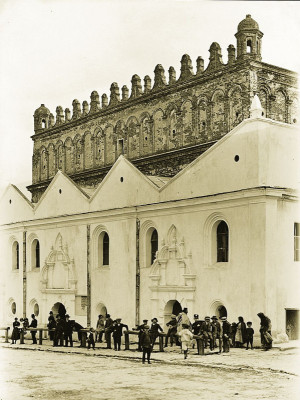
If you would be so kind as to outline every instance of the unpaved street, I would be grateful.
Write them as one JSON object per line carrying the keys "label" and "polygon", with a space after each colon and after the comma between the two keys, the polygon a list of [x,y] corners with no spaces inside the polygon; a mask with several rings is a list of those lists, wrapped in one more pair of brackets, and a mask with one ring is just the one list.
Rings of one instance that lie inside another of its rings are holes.
{"label": "unpaved street", "polygon": [[245,399],[270,399],[275,400],[290,399],[294,400],[298,399],[297,390],[299,383],[299,378],[290,374],[269,371],[238,369],[233,370],[195,365],[188,365],[169,364],[154,362],[150,365],[143,365],[137,360],[127,360],[101,356],[97,353],[77,354],[67,354],[6,348],[0,348],[1,369],[0,386],[0,400],[23,399],[61,400],[66,399],[71,400],[118,399],[122,398],[150,400],[165,399],[199,399],[204,400]]}

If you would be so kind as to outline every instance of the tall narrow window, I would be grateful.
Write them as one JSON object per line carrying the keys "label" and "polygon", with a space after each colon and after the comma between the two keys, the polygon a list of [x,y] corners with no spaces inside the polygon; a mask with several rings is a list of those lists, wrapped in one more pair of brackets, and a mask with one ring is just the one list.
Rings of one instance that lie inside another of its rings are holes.
{"label": "tall narrow window", "polygon": [[119,139],[118,142],[118,155],[124,154],[124,141],[123,139]]}
{"label": "tall narrow window", "polygon": [[252,43],[250,39],[248,39],[247,42],[247,53],[252,53]]}
{"label": "tall narrow window", "polygon": [[103,265],[109,265],[109,237],[106,231],[103,237]]}
{"label": "tall narrow window", "polygon": [[227,224],[223,221],[221,221],[218,226],[217,229],[217,262],[228,262],[228,228]]}
{"label": "tall narrow window", "polygon": [[15,269],[19,269],[19,243],[16,241],[15,241],[12,246],[12,268]]}
{"label": "tall narrow window", "polygon": [[156,257],[156,253],[158,249],[158,234],[156,230],[154,229],[151,236],[151,265],[152,265]]}
{"label": "tall narrow window", "polygon": [[300,261],[300,223],[294,223],[294,261]]}
{"label": "tall narrow window", "polygon": [[32,260],[32,269],[36,268],[40,268],[40,245],[38,240],[36,238],[32,243],[32,250],[31,254]]}

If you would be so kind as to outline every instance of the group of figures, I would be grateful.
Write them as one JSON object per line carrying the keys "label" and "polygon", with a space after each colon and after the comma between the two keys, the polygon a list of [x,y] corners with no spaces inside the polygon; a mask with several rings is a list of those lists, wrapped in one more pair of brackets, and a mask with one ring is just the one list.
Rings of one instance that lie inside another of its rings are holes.
{"label": "group of figures", "polygon": [[[225,352],[229,352],[231,346],[241,348],[246,344],[246,350],[253,349],[253,341],[254,331],[252,327],[252,322],[245,323],[243,317],[240,316],[237,323],[230,324],[225,316],[219,319],[216,315],[211,317],[207,316],[201,320],[198,314],[194,314],[194,322],[192,323],[188,316],[188,309],[184,308],[177,316],[172,314],[170,321],[166,324],[168,328],[165,340],[165,347],[168,347],[169,339],[171,346],[176,345],[180,345],[186,359],[187,357],[189,348],[194,347],[196,342],[195,336],[203,340],[205,349],[208,347],[212,351],[218,347],[218,353]],[[121,348],[121,339],[123,335],[123,329],[128,330],[128,325],[122,323],[120,318],[112,319],[109,313],[104,316],[99,314],[95,331],[92,327],[87,332],[87,337],[88,349],[92,348],[95,349],[95,341],[94,334],[96,334],[96,341],[103,342],[103,334],[108,349],[112,349],[111,342],[111,337],[113,337],[114,345],[114,350],[119,351]],[[69,315],[62,316],[58,313],[55,318],[52,311],[50,311],[47,324],[50,340],[53,341],[53,346],[73,346],[73,340],[72,335],[75,330],[78,334],[78,339],[81,344],[83,326],[71,319]],[[138,351],[143,351],[142,362],[145,363],[146,359],[150,363],[151,352],[158,336],[163,330],[159,323],[157,318],[151,318],[151,326],[148,325],[148,320],[144,319],[142,324],[141,324],[132,329],[138,331]],[[261,343],[264,350],[268,350],[272,347],[271,322],[269,318],[262,313],[257,313],[260,320],[260,327]],[[36,319],[34,313],[30,324],[27,318],[21,318],[19,322],[15,317],[11,339],[13,345],[20,337],[20,332],[21,328],[26,334],[26,329],[33,328],[37,328],[38,321]],[[36,345],[36,330],[30,330],[32,338],[32,343]],[[22,322],[23,327],[20,326]]]}

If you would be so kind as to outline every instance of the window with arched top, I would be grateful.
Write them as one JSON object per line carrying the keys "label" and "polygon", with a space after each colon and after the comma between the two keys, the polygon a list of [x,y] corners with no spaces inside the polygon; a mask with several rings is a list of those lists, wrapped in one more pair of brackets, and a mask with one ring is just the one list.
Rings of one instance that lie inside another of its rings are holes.
{"label": "window with arched top", "polygon": [[42,121],[42,127],[43,129],[46,128],[46,121],[44,118]]}
{"label": "window with arched top", "polygon": [[104,266],[109,266],[109,236],[107,232],[103,231],[102,231],[99,236],[98,239],[98,265],[99,267]]}
{"label": "window with arched top", "polygon": [[40,244],[38,240],[36,238],[34,241],[33,239],[32,246],[31,258],[32,262],[32,269],[36,268],[40,268]]}
{"label": "window with arched top", "polygon": [[252,53],[252,42],[249,38],[247,41],[247,53]]}
{"label": "window with arched top", "polygon": [[19,243],[16,241],[15,241],[12,246],[12,268],[16,270],[17,269],[19,269]]}
{"label": "window with arched top", "polygon": [[229,241],[228,242],[229,237],[229,234],[228,227],[225,221],[222,221],[218,224],[217,229],[217,262],[228,262],[228,255],[229,245],[228,247]]}
{"label": "window with arched top", "polygon": [[156,229],[154,229],[151,236],[151,265],[152,265],[156,257],[156,253],[158,249],[158,234]]}

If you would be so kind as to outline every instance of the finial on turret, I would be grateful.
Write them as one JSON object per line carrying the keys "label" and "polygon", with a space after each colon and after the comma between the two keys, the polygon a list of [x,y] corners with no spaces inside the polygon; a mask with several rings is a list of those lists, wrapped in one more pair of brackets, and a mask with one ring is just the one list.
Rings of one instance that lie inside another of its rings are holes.
{"label": "finial on turret", "polygon": [[108,98],[106,94],[102,94],[101,98],[102,104],[102,108],[106,108],[108,105]]}
{"label": "finial on turret", "polygon": [[81,117],[81,107],[80,102],[76,99],[74,99],[72,103],[73,109],[72,121],[73,120],[75,120]]}
{"label": "finial on turret", "polygon": [[184,81],[189,79],[194,76],[193,71],[192,62],[190,57],[188,54],[184,54],[182,57],[181,62],[181,73],[179,78],[178,81]]}
{"label": "finial on turret", "polygon": [[100,110],[100,106],[99,95],[97,91],[93,91],[90,96],[91,101],[90,102],[90,109],[89,113],[91,114],[96,112]]}
{"label": "finial on turret", "polygon": [[57,106],[56,109],[56,121],[55,125],[59,125],[64,123],[64,114],[62,106]]}
{"label": "finial on turret", "polygon": [[132,86],[131,90],[131,94],[130,99],[138,97],[142,95],[142,89],[141,80],[139,76],[135,74],[135,75],[132,76],[131,82]]}
{"label": "finial on turret", "polygon": [[197,69],[196,75],[198,76],[202,74],[204,70],[204,61],[202,57],[200,56],[198,56],[196,61]]}
{"label": "finial on turret", "polygon": [[216,42],[213,42],[209,49],[210,55],[209,59],[210,61],[208,66],[205,72],[209,72],[213,70],[217,70],[223,67],[224,65],[223,61],[222,60],[222,54],[220,45]]}
{"label": "finial on turret", "polygon": [[235,47],[231,44],[230,44],[227,49],[228,53],[228,65],[230,65],[234,64],[235,60],[236,60],[235,51]]}
{"label": "finial on turret", "polygon": [[124,101],[128,100],[129,92],[129,90],[126,85],[123,85],[122,90],[121,88],[122,92],[122,100],[120,101]]}
{"label": "finial on turret", "polygon": [[168,69],[169,75],[169,85],[172,85],[176,83],[176,72],[173,66],[170,66],[169,71]]}
{"label": "finial on turret", "polygon": [[67,122],[71,120],[71,113],[69,108],[66,108],[65,111],[65,122]]}
{"label": "finial on turret", "polygon": [[50,112],[49,119],[49,127],[53,127],[55,123],[54,115],[51,113]]}
{"label": "finial on turret", "polygon": [[109,106],[113,106],[119,104],[120,100],[120,96],[119,87],[117,83],[115,82],[114,81],[111,85],[110,90],[110,99]]}
{"label": "finial on turret", "polygon": [[144,78],[144,93],[146,94],[150,92],[151,90],[151,79],[147,74]]}
{"label": "finial on turret", "polygon": [[86,116],[89,112],[89,106],[87,101],[85,101],[87,100],[83,101],[82,106],[82,116]]}
{"label": "finial on turret", "polygon": [[250,118],[261,118],[263,115],[263,109],[259,98],[257,94],[253,97],[251,104],[250,111]]}
{"label": "finial on turret", "polygon": [[166,86],[166,82],[165,73],[163,66],[160,64],[158,64],[155,68],[154,72],[155,76],[154,77],[154,81],[153,90],[154,90],[165,87]]}

